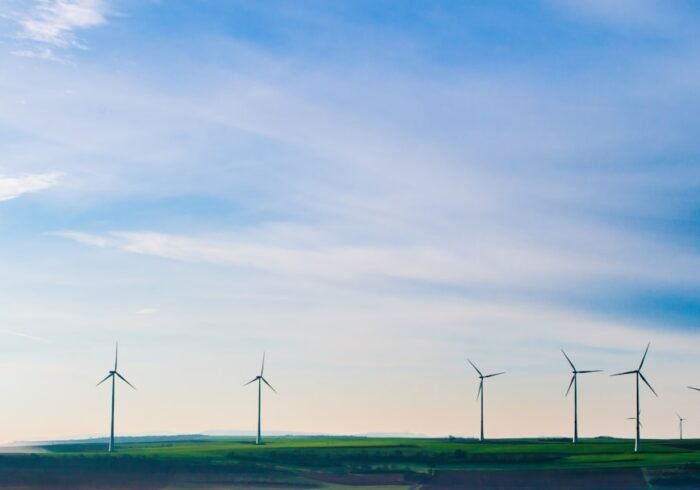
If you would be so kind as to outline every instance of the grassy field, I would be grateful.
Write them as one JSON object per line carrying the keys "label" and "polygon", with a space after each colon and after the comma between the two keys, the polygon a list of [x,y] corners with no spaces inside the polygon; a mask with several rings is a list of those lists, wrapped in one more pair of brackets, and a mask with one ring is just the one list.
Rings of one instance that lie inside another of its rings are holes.
{"label": "grassy field", "polygon": [[602,439],[582,440],[577,446],[563,440],[504,440],[485,442],[457,439],[432,439],[332,437],[279,437],[267,439],[264,446],[256,446],[248,438],[203,438],[150,442],[121,442],[118,453],[107,455],[105,443],[58,444],[43,446],[43,454],[9,454],[0,456],[0,488],[26,489],[41,488],[135,488],[152,489],[299,488],[419,488],[430,489],[453,488],[616,488],[700,488],[700,441],[643,441],[643,453],[632,453],[633,442],[628,440]]}

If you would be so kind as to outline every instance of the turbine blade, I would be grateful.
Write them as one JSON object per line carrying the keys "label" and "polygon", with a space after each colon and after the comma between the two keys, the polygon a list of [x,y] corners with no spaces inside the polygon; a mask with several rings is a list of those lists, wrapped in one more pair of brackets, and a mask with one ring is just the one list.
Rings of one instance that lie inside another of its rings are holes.
{"label": "turbine blade", "polygon": [[687,388],[698,391],[700,391],[700,388],[693,387],[691,386],[687,386]]}
{"label": "turbine blade", "polygon": [[578,374],[594,373],[598,372],[602,372],[602,370],[584,370],[582,371],[577,371]]}
{"label": "turbine blade", "polygon": [[654,394],[658,397],[658,395],[651,385],[650,384],[646,379],[640,371],[639,374],[639,375],[644,382]]}
{"label": "turbine blade", "polygon": [[243,386],[246,386],[256,381],[261,377],[257,376],[250,381],[244,384]]}
{"label": "turbine blade", "polygon": [[98,383],[95,385],[98,386],[100,385],[109,379],[112,375],[112,373],[110,373],[103,379]]}
{"label": "turbine blade", "polygon": [[137,389],[127,380],[122,375],[117,372],[114,373],[120,378],[120,379],[126,383],[135,390]]}
{"label": "turbine blade", "polygon": [[480,380],[479,386],[476,399],[478,400],[481,395],[482,390],[483,386],[483,380]]}
{"label": "turbine blade", "polygon": [[264,372],[265,358],[265,353],[263,353],[262,363],[260,376],[262,377]]}
{"label": "turbine blade", "polygon": [[576,369],[573,363],[563,349],[561,349],[561,351],[564,356],[570,365],[573,370],[575,371]]}
{"label": "turbine blade", "polygon": [[484,378],[488,378],[493,377],[500,375],[505,374],[505,372],[497,372],[499,373],[495,373],[484,376]]}
{"label": "turbine blade", "polygon": [[637,370],[631,370],[633,371],[629,371],[613,374],[610,375],[612,376],[619,376],[624,375],[633,374],[637,372]]}
{"label": "turbine blade", "polygon": [[566,391],[565,397],[568,396],[568,392],[569,393],[572,386],[575,380],[576,375],[574,374],[571,379],[570,383]]}
{"label": "turbine blade", "polygon": [[481,378],[483,375],[479,369],[478,369],[472,361],[468,359],[468,361],[476,371]]}
{"label": "turbine blade", "polygon": [[647,346],[641,361],[639,366],[638,370],[641,370],[648,352],[650,345],[650,341]]}
{"label": "turbine blade", "polygon": [[260,379],[275,393],[277,394],[277,391],[269,384],[265,378],[261,377]]}
{"label": "turbine blade", "polygon": [[118,359],[118,342],[116,342],[115,349],[115,365],[114,369],[115,373],[117,371]]}

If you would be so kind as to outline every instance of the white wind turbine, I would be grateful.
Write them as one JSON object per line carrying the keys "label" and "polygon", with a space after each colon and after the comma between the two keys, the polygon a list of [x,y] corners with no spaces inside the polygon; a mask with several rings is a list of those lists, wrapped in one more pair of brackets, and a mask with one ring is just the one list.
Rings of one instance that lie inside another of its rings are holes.
{"label": "white wind turbine", "polygon": [[477,396],[478,400],[480,397],[480,410],[481,414],[480,421],[480,440],[483,441],[485,440],[484,433],[484,379],[494,377],[505,373],[506,372],[501,372],[485,375],[478,369],[472,361],[468,359],[468,361],[476,371],[480,380],[479,385]]}
{"label": "white wind turbine", "polygon": [[677,415],[679,422],[679,439],[682,440],[683,440],[683,422],[687,420],[677,413],[675,414]]}
{"label": "white wind turbine", "polygon": [[641,425],[640,420],[640,401],[639,382],[640,378],[657,397],[659,396],[643,375],[641,371],[643,365],[650,346],[649,342],[645,351],[639,366],[636,370],[632,370],[611,375],[612,376],[617,376],[635,374],[636,380],[636,421],[635,452],[639,452],[640,438],[640,429]]}
{"label": "white wind turbine", "polygon": [[572,369],[572,377],[567,389],[565,396],[568,396],[573,384],[574,392],[574,396],[573,400],[574,406],[574,422],[573,443],[578,443],[578,416],[577,399],[578,395],[577,384],[578,374],[601,372],[601,370],[577,370],[575,366],[563,349],[561,351]]}
{"label": "white wind turbine", "polygon": [[257,430],[256,445],[262,444],[261,433],[261,389],[262,383],[265,383],[274,393],[278,393],[276,391],[268,382],[263,376],[264,372],[265,358],[265,353],[263,356],[261,370],[260,374],[244,385],[244,387],[256,381],[258,382],[258,415]]}
{"label": "white wind turbine", "polygon": [[109,374],[95,386],[98,386],[111,378],[112,382],[111,411],[110,438],[109,447],[109,452],[113,452],[115,449],[114,438],[115,416],[115,392],[116,378],[118,377],[128,385],[135,390],[135,387],[128,381],[117,371],[118,359],[118,342],[115,349],[115,361],[114,370],[109,371]]}

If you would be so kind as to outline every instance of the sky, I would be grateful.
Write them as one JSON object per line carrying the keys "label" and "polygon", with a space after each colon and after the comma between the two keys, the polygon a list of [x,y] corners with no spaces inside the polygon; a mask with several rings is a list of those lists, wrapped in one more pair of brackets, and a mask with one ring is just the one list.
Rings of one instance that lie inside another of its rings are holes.
{"label": "sky", "polygon": [[112,366],[115,341],[120,342],[120,371],[138,390],[118,386],[116,432],[123,435],[250,431],[256,426],[256,389],[241,386],[258,374],[262,353],[267,352],[266,377],[280,394],[263,393],[263,430],[339,434],[391,433],[478,436],[477,377],[467,358],[486,372],[507,371],[485,385],[486,437],[569,436],[573,401],[564,396],[571,372],[559,349],[564,348],[580,369],[604,369],[579,379],[580,435],[633,437],[634,378],[607,375],[636,368],[648,341],[652,344],[643,370],[660,397],[642,387],[643,436],[676,437],[676,411],[686,417],[686,436],[700,438],[700,421],[693,422],[700,396],[685,386],[700,383],[700,38],[700,7],[693,1],[618,0],[463,1],[0,0],[0,373],[0,442],[102,436],[109,428],[109,388],[95,385]]}

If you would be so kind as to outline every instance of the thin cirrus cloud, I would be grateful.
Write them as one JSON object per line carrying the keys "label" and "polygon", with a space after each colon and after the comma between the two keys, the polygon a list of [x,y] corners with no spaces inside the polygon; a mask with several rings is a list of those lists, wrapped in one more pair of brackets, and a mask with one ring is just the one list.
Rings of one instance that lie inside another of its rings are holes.
{"label": "thin cirrus cloud", "polygon": [[159,312],[159,309],[151,307],[143,307],[145,308],[138,309],[135,313],[135,314],[140,315],[153,315]]}
{"label": "thin cirrus cloud", "polygon": [[58,172],[53,172],[49,173],[29,174],[12,177],[0,174],[0,201],[8,201],[19,197],[25,194],[40,192],[56,186],[62,174]]}
{"label": "thin cirrus cloud", "polygon": [[63,64],[67,63],[66,60],[56,55],[53,50],[49,48],[44,48],[40,49],[27,49],[11,51],[13,55],[27,58],[31,58],[48,61],[51,61]]}
{"label": "thin cirrus cloud", "polygon": [[77,32],[98,27],[106,23],[109,10],[109,6],[105,0],[40,0],[27,9],[11,16],[18,27],[16,37],[21,41],[27,42],[29,46],[25,48],[12,50],[12,55],[65,63],[66,59],[60,55],[56,54],[56,49],[78,48],[85,49],[85,44],[79,39]]}
{"label": "thin cirrus cloud", "polygon": [[[235,238],[231,235],[207,236],[192,236],[153,232],[117,232],[98,234],[70,231],[57,232],[53,234],[93,247],[112,248],[131,254],[195,263],[260,270],[278,274],[327,280],[357,282],[393,280],[456,286],[499,286],[541,290],[582,280],[603,282],[609,280],[646,282],[652,284],[670,284],[695,282],[693,276],[683,271],[694,270],[699,260],[694,254],[685,254],[662,243],[647,243],[642,249],[633,245],[640,237],[598,233],[596,237],[600,244],[596,250],[585,247],[570,250],[558,243],[528,243],[522,236],[493,233],[475,246],[448,244],[439,245],[416,242],[409,245],[371,244],[349,245],[323,239],[323,233],[297,228],[292,233],[288,227],[282,231]],[[648,259],[652,256],[663,262],[664,267],[651,267]],[[306,232],[309,239],[298,241]]]}
{"label": "thin cirrus cloud", "polygon": [[22,29],[18,35],[22,38],[34,41],[60,46],[81,46],[75,36],[75,30],[92,28],[104,24],[106,20],[107,3],[101,0],[41,0],[28,15],[19,21]]}
{"label": "thin cirrus cloud", "polygon": [[70,239],[82,244],[91,246],[96,247],[105,247],[109,244],[109,240],[105,237],[100,236],[95,234],[73,231],[65,231],[56,233],[55,235]]}
{"label": "thin cirrus cloud", "polygon": [[17,337],[29,340],[45,343],[49,343],[51,341],[46,338],[17,331],[13,330],[5,329],[0,329],[0,334],[3,334]]}

